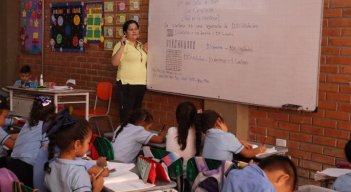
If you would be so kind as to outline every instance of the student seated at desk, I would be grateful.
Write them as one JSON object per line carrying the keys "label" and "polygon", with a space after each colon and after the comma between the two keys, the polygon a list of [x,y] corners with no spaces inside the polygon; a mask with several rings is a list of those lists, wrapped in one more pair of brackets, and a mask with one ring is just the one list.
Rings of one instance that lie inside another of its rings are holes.
{"label": "student seated at desk", "polygon": [[287,156],[273,155],[263,159],[258,166],[254,164],[249,165],[243,169],[234,169],[230,171],[223,185],[222,192],[231,192],[229,191],[238,192],[291,192],[296,189],[297,181],[297,171],[295,165]]}
{"label": "student seated at desk", "polygon": [[[347,174],[342,175],[337,178],[333,184],[331,188],[334,190],[342,192],[346,192],[351,190],[351,173],[347,173]],[[351,163],[351,140],[350,140],[345,144],[344,151],[345,155],[348,162]]]}
{"label": "student seated at desk", "polygon": [[89,144],[92,136],[92,132],[87,121],[83,119],[72,117],[67,113],[63,113],[62,118],[56,119],[54,124],[48,128],[49,130],[47,134],[49,138],[49,160],[54,159],[56,145],[60,150],[59,156],[49,163],[46,163],[45,168],[46,172],[45,179],[45,183],[49,191],[88,191],[99,192],[102,190],[104,181],[102,176],[98,175],[93,175],[90,177],[86,168],[86,162],[81,159],[89,149]]}
{"label": "student seated at desk", "polygon": [[227,132],[228,128],[222,117],[216,112],[212,110],[205,110],[202,114],[201,122],[203,131],[206,135],[205,138],[203,151],[202,156],[206,158],[220,160],[226,160],[233,161],[233,153],[237,154],[241,154],[243,156],[247,158],[252,158],[256,155],[265,151],[267,149],[263,146],[260,146],[254,149],[248,143],[243,141],[239,141],[234,134]]}
{"label": "student seated at desk", "polygon": [[15,173],[18,174],[25,174],[25,177],[30,177],[33,181],[33,186],[41,191],[46,191],[44,184],[43,186],[44,176],[44,165],[47,160],[47,155],[48,153],[47,148],[49,141],[46,135],[47,127],[45,125],[52,121],[55,114],[55,106],[51,98],[47,96],[35,96],[30,113],[29,121],[25,124],[18,135],[17,139],[14,146],[11,156],[13,159],[17,159],[30,165],[33,166],[33,175],[27,175],[27,173]]}
{"label": "student seated at desk", "polygon": [[150,142],[155,143],[164,143],[165,139],[166,130],[163,130],[157,135],[149,131],[151,127],[153,122],[153,118],[151,114],[147,110],[141,109],[137,109],[129,115],[127,119],[114,133],[112,144],[114,152],[114,158],[118,161],[124,163],[134,163],[142,147],[142,145],[146,145]]}
{"label": "student seated at desk", "polygon": [[25,65],[23,66],[22,66],[19,72],[19,77],[20,79],[15,81],[14,85],[12,86],[19,87],[30,87],[31,79],[30,81],[31,75],[31,67],[29,65]]}
{"label": "student seated at desk", "polygon": [[196,125],[198,115],[197,110],[194,104],[190,102],[184,102],[177,105],[176,113],[177,127],[173,127],[169,128],[166,137],[166,150],[172,152],[176,154],[180,157],[183,157],[184,161],[184,166],[186,166],[188,160],[195,156],[199,156],[201,152],[202,136],[201,127]]}
{"label": "student seated at desk", "polygon": [[2,96],[0,96],[0,167],[4,167],[6,162],[7,150],[3,147],[5,147],[9,150],[12,150],[15,143],[16,137],[17,139],[17,134],[13,134],[9,135],[6,131],[4,131],[2,127],[5,123],[5,119],[8,117],[9,111],[9,107],[6,98],[5,98]]}

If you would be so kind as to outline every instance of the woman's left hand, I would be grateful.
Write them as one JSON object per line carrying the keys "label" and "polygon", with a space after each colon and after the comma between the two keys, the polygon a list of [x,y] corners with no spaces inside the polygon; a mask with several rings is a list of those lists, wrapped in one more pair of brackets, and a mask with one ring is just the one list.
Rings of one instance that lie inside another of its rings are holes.
{"label": "woman's left hand", "polygon": [[143,50],[147,53],[148,53],[148,43],[146,42],[143,46]]}

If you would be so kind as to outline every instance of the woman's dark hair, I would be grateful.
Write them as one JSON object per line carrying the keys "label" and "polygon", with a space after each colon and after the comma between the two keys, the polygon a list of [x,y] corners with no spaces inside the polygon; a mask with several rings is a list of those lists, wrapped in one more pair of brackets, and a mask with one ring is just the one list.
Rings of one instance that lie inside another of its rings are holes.
{"label": "woman's dark hair", "polygon": [[208,129],[215,127],[217,120],[219,117],[222,121],[223,119],[220,114],[213,110],[205,110],[202,114],[202,124],[201,122],[202,128],[202,130],[205,134]]}
{"label": "woman's dark hair", "polygon": [[123,33],[127,32],[128,28],[130,24],[135,24],[139,30],[139,26],[138,22],[137,22],[134,20],[130,20],[126,21],[123,25]]}
{"label": "woman's dark hair", "polygon": [[34,99],[30,113],[29,124],[32,128],[32,126],[36,126],[39,122],[40,121],[47,121],[54,116],[56,107],[55,107],[54,103],[50,101],[50,103],[46,105],[44,104],[43,106],[43,100],[37,98],[42,96],[36,96]]}
{"label": "woman's dark hair", "polygon": [[137,109],[130,114],[129,115],[126,121],[123,121],[125,122],[121,124],[121,126],[116,133],[114,137],[114,141],[116,139],[118,135],[122,132],[125,126],[130,123],[131,124],[135,125],[139,125],[139,124],[144,122],[148,124],[153,122],[153,117],[150,112],[144,109]]}
{"label": "woman's dark hair", "polygon": [[351,140],[350,140],[345,144],[344,151],[347,161],[351,163]]}
{"label": "woman's dark hair", "polygon": [[[48,129],[49,133],[51,129],[55,129],[55,131],[50,133],[49,136],[49,140],[48,151],[49,153],[48,158],[49,162],[55,156],[55,147],[57,146],[61,151],[66,150],[68,150],[71,143],[77,140],[79,140],[82,142],[90,130],[89,123],[84,119],[76,117],[70,116],[68,121],[70,121],[70,123],[68,124],[61,121],[67,121],[67,118],[58,120],[60,119],[57,118],[61,115],[57,115],[56,120],[52,123]],[[48,161],[45,165],[45,170],[49,173],[51,172]]]}
{"label": "woman's dark hair", "polygon": [[183,102],[178,105],[176,111],[176,118],[178,126],[178,135],[177,142],[180,146],[180,149],[184,151],[187,146],[187,139],[189,131],[190,128],[194,126],[195,130],[196,142],[196,155],[200,155],[201,147],[201,141],[202,137],[201,128],[198,117],[197,110],[194,104],[190,102]]}
{"label": "woman's dark hair", "polygon": [[26,74],[31,73],[31,67],[29,65],[25,65],[20,68],[20,73],[22,74]]}
{"label": "woman's dark hair", "polygon": [[295,165],[291,159],[287,156],[277,155],[272,155],[262,159],[258,165],[262,170],[272,171],[277,170],[281,170],[285,172],[285,173],[289,175],[289,181],[288,181],[294,190],[296,189],[298,181],[297,170]]}

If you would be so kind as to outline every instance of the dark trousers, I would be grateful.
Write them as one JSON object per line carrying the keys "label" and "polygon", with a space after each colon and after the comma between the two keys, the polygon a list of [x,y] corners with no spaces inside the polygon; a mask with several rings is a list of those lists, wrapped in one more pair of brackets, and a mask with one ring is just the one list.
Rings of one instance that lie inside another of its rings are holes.
{"label": "dark trousers", "polygon": [[121,81],[117,81],[117,90],[118,100],[120,112],[120,123],[124,122],[128,116],[129,113],[136,109],[141,108],[142,102],[146,89],[146,85],[138,85],[122,84]]}

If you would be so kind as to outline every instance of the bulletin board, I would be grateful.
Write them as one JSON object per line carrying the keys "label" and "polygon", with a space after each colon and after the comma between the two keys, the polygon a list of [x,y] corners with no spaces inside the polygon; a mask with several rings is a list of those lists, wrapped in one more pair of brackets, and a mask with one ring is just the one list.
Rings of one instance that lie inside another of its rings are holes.
{"label": "bulletin board", "polygon": [[84,6],[84,2],[71,2],[69,3],[58,3],[50,4],[51,8],[50,29],[50,45],[52,51],[61,51],[59,52],[68,51],[84,51]]}
{"label": "bulletin board", "polygon": [[89,3],[86,3],[85,8],[85,16],[86,14],[85,22],[86,26],[85,30],[85,41],[88,43],[99,43],[103,41],[103,3],[101,2],[93,2]]}
{"label": "bulletin board", "polygon": [[21,48],[22,52],[30,54],[41,54],[42,50],[42,8],[43,4],[42,0],[21,0],[20,26],[20,34]]}

